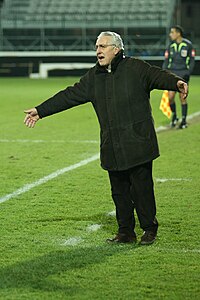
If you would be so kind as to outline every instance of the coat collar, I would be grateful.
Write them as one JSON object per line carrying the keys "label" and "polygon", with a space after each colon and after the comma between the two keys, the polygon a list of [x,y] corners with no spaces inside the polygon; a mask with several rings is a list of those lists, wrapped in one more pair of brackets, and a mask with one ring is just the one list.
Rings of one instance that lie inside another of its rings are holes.
{"label": "coat collar", "polygon": [[[125,56],[124,55],[124,51],[122,50],[121,49],[113,59],[111,63],[111,72],[114,72],[117,68],[118,65]],[[104,66],[100,66],[100,65],[97,61],[96,66],[96,73],[106,73],[108,72],[106,67]]]}

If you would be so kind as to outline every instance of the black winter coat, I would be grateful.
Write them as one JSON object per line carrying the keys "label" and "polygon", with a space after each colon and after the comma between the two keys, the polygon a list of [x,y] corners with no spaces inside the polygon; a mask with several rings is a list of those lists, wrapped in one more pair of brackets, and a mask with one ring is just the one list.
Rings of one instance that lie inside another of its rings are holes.
{"label": "black winter coat", "polygon": [[130,168],[152,160],[158,157],[159,153],[156,135],[154,127],[149,99],[151,90],[156,89],[172,90],[177,91],[177,81],[181,79],[170,73],[138,59],[123,56],[123,52],[121,50],[113,60],[111,66],[111,73],[105,67],[101,67],[98,63],[83,76],[78,83],[61,91],[51,98],[36,107],[40,118],[42,118],[53,114],[87,102],[91,102],[96,112],[99,122],[101,131],[100,133],[101,143],[100,147],[101,153],[101,165],[104,169],[112,171],[126,170]]}

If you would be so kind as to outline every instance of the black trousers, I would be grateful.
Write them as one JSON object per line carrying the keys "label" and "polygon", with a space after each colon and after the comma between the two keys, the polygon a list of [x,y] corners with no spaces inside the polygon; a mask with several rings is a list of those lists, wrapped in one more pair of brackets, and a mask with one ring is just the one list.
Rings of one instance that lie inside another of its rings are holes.
{"label": "black trousers", "polygon": [[140,226],[144,231],[149,230],[157,233],[158,223],[156,217],[156,206],[154,194],[154,188],[152,176],[152,161],[147,163],[146,163],[124,171],[109,171],[109,176],[111,185],[112,197],[116,207],[116,216],[119,228],[119,233],[134,234],[135,223],[134,210],[135,208],[140,224]]}

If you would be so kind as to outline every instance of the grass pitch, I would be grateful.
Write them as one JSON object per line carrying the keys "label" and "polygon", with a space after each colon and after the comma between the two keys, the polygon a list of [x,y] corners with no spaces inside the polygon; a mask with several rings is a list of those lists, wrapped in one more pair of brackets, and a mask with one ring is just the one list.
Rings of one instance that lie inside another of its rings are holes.
{"label": "grass pitch", "polygon": [[[109,214],[114,208],[111,198],[107,173],[100,168],[98,160],[57,177],[1,204],[0,215],[1,220],[0,237],[0,299],[139,299],[200,299],[200,287],[199,257],[200,253],[199,230],[199,204],[200,194],[199,190],[200,132],[200,123],[191,121],[187,130],[170,130],[158,134],[161,156],[154,164],[154,177],[159,225],[158,240],[152,246],[106,245],[105,239],[115,234],[117,229],[115,217]],[[1,183],[0,198],[51,173],[90,157],[99,152],[99,129],[96,117],[90,104],[84,105],[39,121],[34,129],[28,129],[23,124],[23,110],[36,105],[58,91],[75,82],[78,78],[53,78],[45,80],[15,79],[0,78],[1,89],[0,102],[1,107],[0,162],[1,167],[0,178]],[[199,111],[199,89],[200,77],[192,77],[190,85],[189,106],[189,114]],[[169,124],[168,119],[158,110],[162,91],[155,91],[150,95],[156,127]],[[137,222],[136,232],[139,240],[142,232]],[[177,98],[177,105],[180,116],[180,105]]]}

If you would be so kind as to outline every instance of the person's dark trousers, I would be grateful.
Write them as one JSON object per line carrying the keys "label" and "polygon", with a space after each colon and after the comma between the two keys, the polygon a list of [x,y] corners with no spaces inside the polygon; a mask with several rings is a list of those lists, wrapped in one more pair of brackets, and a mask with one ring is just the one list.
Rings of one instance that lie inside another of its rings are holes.
{"label": "person's dark trousers", "polygon": [[129,235],[133,235],[135,226],[134,209],[135,208],[140,223],[140,227],[145,231],[149,230],[150,231],[157,232],[158,224],[156,218],[156,206],[154,194],[154,188],[152,176],[152,161],[147,163],[140,165],[125,171],[109,171],[109,176],[111,185],[112,197],[116,207],[116,216],[119,228],[119,233],[124,233]]}

